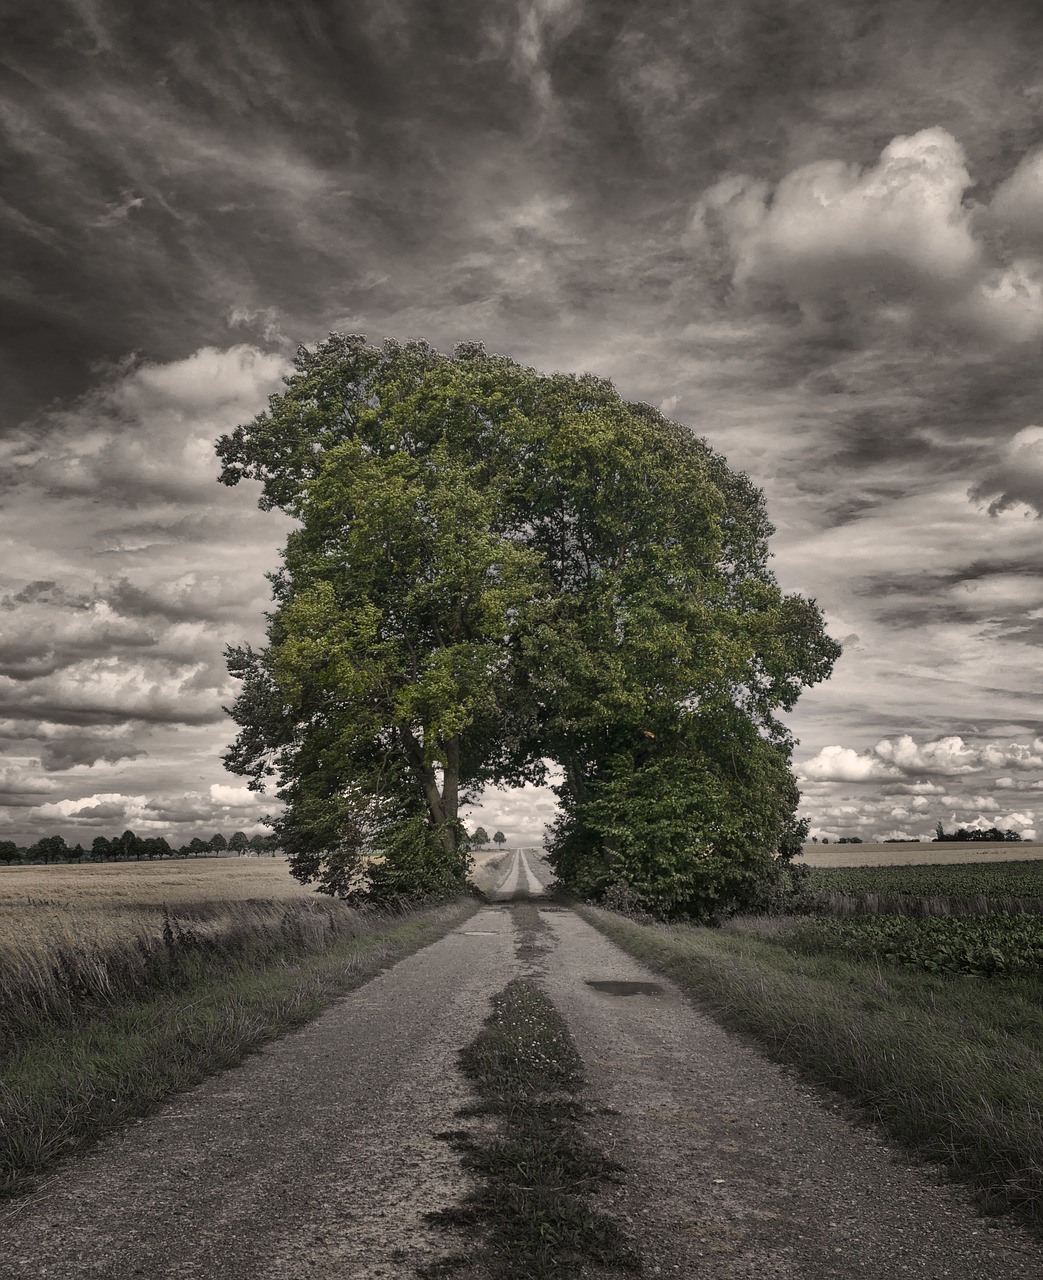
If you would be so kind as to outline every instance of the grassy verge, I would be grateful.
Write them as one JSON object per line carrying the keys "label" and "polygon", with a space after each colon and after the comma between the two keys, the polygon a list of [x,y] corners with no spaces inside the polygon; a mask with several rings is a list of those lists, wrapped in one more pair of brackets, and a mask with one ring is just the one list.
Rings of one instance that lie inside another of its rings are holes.
{"label": "grassy verge", "polygon": [[434,1263],[419,1273],[430,1279],[459,1273],[527,1280],[591,1273],[595,1267],[640,1274],[640,1260],[630,1251],[616,1225],[592,1206],[588,1197],[602,1183],[617,1179],[621,1168],[591,1146],[577,1127],[587,1110],[577,1098],[584,1086],[582,1063],[562,1017],[533,981],[517,978],[493,999],[493,1010],[479,1035],[461,1054],[461,1066],[481,1101],[457,1114],[496,1118],[495,1128],[479,1133],[459,1129],[442,1135],[461,1155],[463,1163],[478,1183],[462,1205],[427,1216],[433,1223],[480,1237],[474,1249]]}
{"label": "grassy verge", "polygon": [[[168,920],[161,943],[145,953],[123,987],[106,996],[103,957],[93,957],[93,978],[80,1004],[54,996],[46,1000],[35,1017],[24,1002],[0,1063],[0,1196],[30,1191],[35,1178],[59,1159],[83,1148],[98,1136],[154,1109],[168,1095],[193,1085],[316,1015],[335,997],[357,987],[385,967],[438,939],[478,909],[474,898],[407,913],[358,915],[339,903],[285,903],[266,928],[257,922],[268,919],[254,904],[236,927],[214,940]],[[123,977],[127,956],[120,952],[113,972]],[[81,957],[83,971],[90,977],[92,966]]]}
{"label": "grassy verge", "polygon": [[952,973],[928,973],[838,953],[807,954],[787,947],[787,923],[775,920],[772,934],[736,930],[642,925],[589,906],[576,907],[583,918],[713,1011],[726,1026],[753,1034],[775,1059],[799,1066],[806,1075],[855,1101],[895,1139],[974,1186],[986,1212],[1013,1211],[1043,1235],[1043,980],[1035,973],[994,981]]}

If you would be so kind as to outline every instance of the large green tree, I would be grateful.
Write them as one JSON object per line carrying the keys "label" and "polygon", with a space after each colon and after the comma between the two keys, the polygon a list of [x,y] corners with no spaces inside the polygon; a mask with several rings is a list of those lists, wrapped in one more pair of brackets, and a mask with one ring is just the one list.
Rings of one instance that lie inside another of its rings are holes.
{"label": "large green tree", "polygon": [[459,807],[484,784],[542,781],[547,758],[560,764],[562,812],[551,856],[564,883],[591,892],[623,879],[663,914],[712,914],[750,897],[791,833],[797,795],[788,765],[791,742],[777,716],[808,685],[827,676],[837,653],[813,601],[782,594],[768,568],[768,525],[761,495],[703,442],[645,405],[626,403],[609,383],[591,376],[543,375],[466,343],[448,358],[422,342],[369,347],[363,338],[333,335],[314,350],[300,349],[284,389],[255,420],[217,441],[224,483],[260,479],[262,508],[280,507],[298,521],[275,575],[267,647],[229,649],[229,670],[244,682],[231,713],[242,729],[226,760],[258,790],[274,775],[285,809],[274,826],[295,874],[331,892],[350,893],[358,883],[366,850],[380,849],[385,859],[369,872],[378,893],[422,896],[459,888],[468,866]]}

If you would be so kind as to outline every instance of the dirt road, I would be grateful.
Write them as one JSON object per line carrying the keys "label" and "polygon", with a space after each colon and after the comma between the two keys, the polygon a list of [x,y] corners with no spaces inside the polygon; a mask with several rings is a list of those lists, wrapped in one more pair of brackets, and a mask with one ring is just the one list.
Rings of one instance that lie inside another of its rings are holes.
{"label": "dirt road", "polygon": [[[870,1131],[853,1128],[831,1104],[692,1008],[673,986],[649,972],[570,911],[540,901],[541,933],[522,947],[510,907],[491,903],[450,934],[343,998],[313,1023],[183,1096],[52,1176],[34,1196],[0,1208],[0,1277],[264,1280],[409,1277],[419,1262],[451,1251],[451,1243],[425,1227],[419,1215],[457,1202],[468,1186],[456,1158],[435,1134],[461,1124],[452,1113],[470,1096],[456,1065],[456,1050],[475,1036],[494,994],[516,975],[535,975],[565,1015],[585,1061],[595,1097],[620,1113],[589,1120],[591,1137],[629,1170],[626,1182],[603,1195],[603,1207],[631,1233],[652,1275],[697,1276],[702,1280],[930,1277],[939,1280],[1040,1280],[1043,1252],[1026,1233],[1004,1221],[994,1228],[973,1214],[966,1196],[898,1159]],[[505,897],[549,882],[550,869],[529,853],[517,853],[502,865],[499,892]]]}

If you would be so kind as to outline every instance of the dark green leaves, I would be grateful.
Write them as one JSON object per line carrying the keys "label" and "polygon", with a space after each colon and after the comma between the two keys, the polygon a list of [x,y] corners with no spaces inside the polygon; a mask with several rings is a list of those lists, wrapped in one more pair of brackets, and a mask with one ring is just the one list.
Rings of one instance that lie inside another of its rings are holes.
{"label": "dark green leaves", "polygon": [[627,404],[609,383],[589,376],[543,375],[466,343],[450,359],[421,342],[370,347],[359,337],[332,336],[314,350],[300,349],[284,393],[271,398],[268,411],[217,442],[225,484],[250,477],[263,483],[262,506],[280,506],[299,521],[274,582],[276,605],[265,651],[229,650],[230,671],[245,682],[231,713],[243,730],[226,759],[256,787],[276,773],[287,812],[277,825],[302,876],[340,893],[359,868],[363,848],[397,850],[403,867],[422,865],[413,835],[420,818],[456,877],[460,802],[469,788],[542,779],[544,758],[558,760],[567,771],[555,865],[566,881],[613,876],[633,882],[664,912],[727,910],[754,886],[791,824],[797,796],[788,767],[789,738],[774,713],[791,707],[802,688],[827,676],[837,653],[814,602],[782,594],[767,567],[769,526],[759,491],[691,433],[646,405]]}

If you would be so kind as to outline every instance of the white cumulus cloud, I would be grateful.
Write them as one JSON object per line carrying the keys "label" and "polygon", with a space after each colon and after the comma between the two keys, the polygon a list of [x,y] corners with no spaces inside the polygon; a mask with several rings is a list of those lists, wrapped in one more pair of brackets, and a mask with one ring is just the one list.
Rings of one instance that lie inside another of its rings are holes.
{"label": "white cumulus cloud", "polygon": [[736,260],[736,283],[753,278],[782,283],[797,300],[814,296],[823,289],[872,281],[897,286],[926,283],[947,285],[962,282],[976,269],[980,254],[962,198],[971,181],[961,146],[942,128],[931,128],[910,136],[897,137],[883,149],[877,164],[865,170],[838,160],[820,160],[791,171],[771,191],[767,184],[730,175],[704,195],[696,211],[697,219],[717,214],[723,223]]}
{"label": "white cumulus cloud", "polygon": [[988,502],[989,515],[996,516],[1021,504],[1043,516],[1043,426],[1031,425],[1017,432],[1001,450],[995,462],[969,490],[969,495],[975,502]]}
{"label": "white cumulus cloud", "polygon": [[1038,149],[1023,158],[1013,173],[994,191],[989,210],[993,222],[1006,233],[1013,242],[1043,250],[1043,149]]}
{"label": "white cumulus cloud", "polygon": [[220,784],[211,784],[208,792],[213,803],[222,807],[257,809],[263,802],[256,793],[251,791],[246,787],[239,787]]}
{"label": "white cumulus cloud", "polygon": [[796,767],[798,776],[808,780],[862,782],[896,775],[896,771],[887,767],[881,758],[870,753],[860,754],[852,749],[836,745],[823,747],[816,756]]}
{"label": "white cumulus cloud", "polygon": [[[1026,158],[996,193],[990,209],[982,210],[965,196],[973,181],[962,146],[945,128],[933,127],[895,138],[883,148],[876,163],[863,167],[829,157],[802,165],[772,184],[745,174],[728,174],[703,193],[694,207],[688,238],[690,244],[722,242],[733,263],[732,282],[739,288],[758,282],[780,286],[810,316],[819,315],[832,298],[843,297],[867,318],[907,324],[933,318],[1000,345],[1027,343],[1043,336],[1043,266],[1034,251],[1043,252],[1043,151]],[[1011,258],[996,255],[981,233],[988,226],[1004,228],[1019,251]]]}

